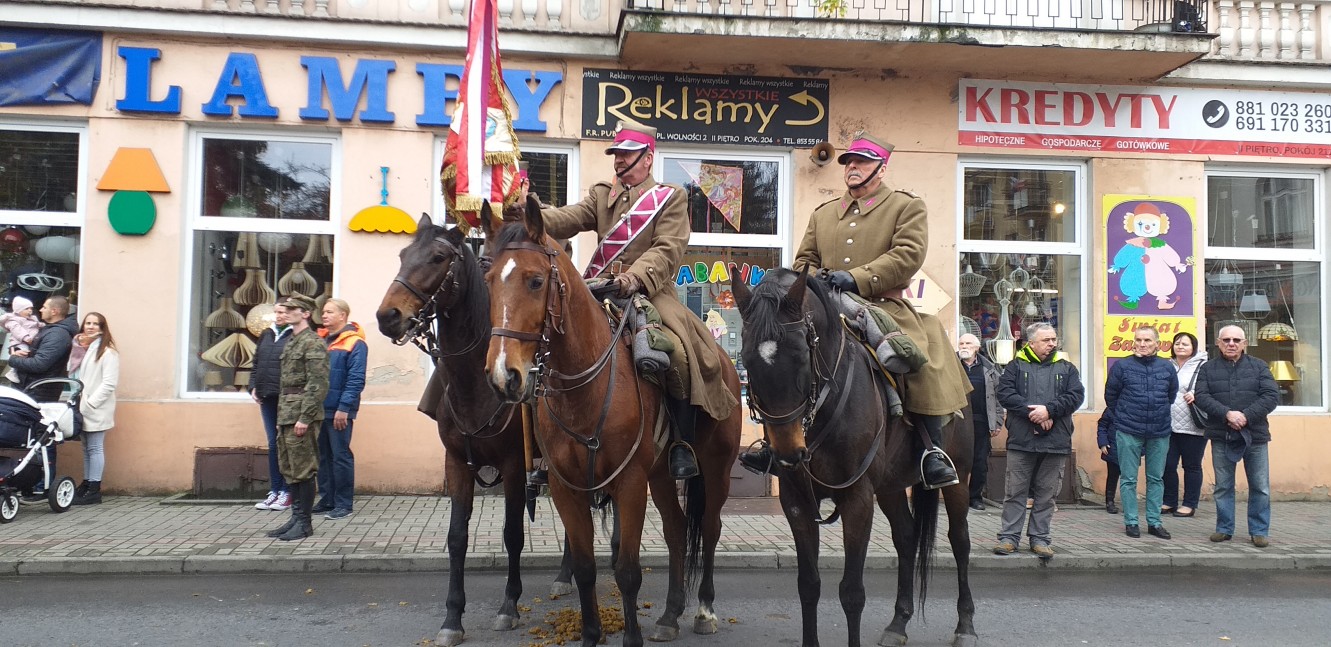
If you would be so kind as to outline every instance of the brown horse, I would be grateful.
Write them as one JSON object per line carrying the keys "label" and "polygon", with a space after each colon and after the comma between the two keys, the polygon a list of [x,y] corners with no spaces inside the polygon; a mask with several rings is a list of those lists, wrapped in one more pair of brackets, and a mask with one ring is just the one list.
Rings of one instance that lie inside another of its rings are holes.
{"label": "brown horse", "polygon": [[[614,572],[622,597],[625,627],[623,644],[636,647],[644,642],[636,614],[642,577],[639,556],[648,487],[659,512],[670,557],[669,590],[664,614],[657,620],[653,641],[676,638],[690,574],[699,573],[698,609],[694,619],[695,633],[715,633],[713,558],[721,527],[720,512],[729,490],[730,471],[738,451],[741,421],[738,407],[723,421],[699,416],[695,447],[701,475],[685,481],[685,506],[681,510],[664,455],[653,443],[653,429],[661,420],[663,391],[637,374],[627,337],[612,330],[613,321],[602,309],[568,257],[545,234],[538,200],[530,196],[521,222],[509,222],[497,232],[486,229],[494,264],[485,277],[491,292],[492,337],[486,361],[492,386],[508,400],[520,400],[538,393],[536,436],[550,466],[552,495],[568,537],[582,610],[582,645],[596,645],[603,636],[595,591],[596,566],[593,560],[593,525],[585,493],[602,490],[617,504],[622,532]],[[738,397],[739,379],[730,362],[724,361],[724,385]]]}
{"label": "brown horse", "polygon": [[469,539],[468,531],[476,485],[493,486],[481,478],[480,468],[495,467],[504,490],[505,514],[503,536],[508,555],[508,578],[504,598],[491,626],[496,630],[511,630],[517,627],[519,615],[517,604],[521,594],[520,557],[525,538],[522,511],[526,499],[521,415],[515,406],[500,401],[485,379],[484,360],[490,338],[489,299],[480,264],[459,231],[432,224],[427,215],[420,220],[414,240],[400,252],[401,265],[377,312],[380,331],[398,343],[415,342],[434,358],[439,400],[433,402],[439,437],[445,448],[445,480],[452,507],[447,542],[450,561],[446,616],[434,644],[454,646],[466,637],[461,621],[465,608],[464,568]]}
{"label": "brown horse", "polygon": [[[797,550],[799,592],[803,615],[803,647],[818,646],[817,605],[820,594],[818,523],[828,523],[818,515],[818,502],[830,498],[836,505],[830,519],[842,517],[845,561],[839,596],[847,619],[848,645],[858,646],[865,595],[863,570],[874,513],[874,499],[889,520],[898,560],[896,613],[877,644],[885,646],[906,644],[906,626],[914,611],[913,586],[918,579],[921,607],[925,601],[937,522],[939,490],[925,490],[920,482],[916,434],[888,409],[887,380],[863,346],[847,331],[827,289],[821,282],[790,270],[776,269],[766,274],[752,292],[738,276],[731,281],[745,327],[741,356],[749,373],[749,403],[773,449],[781,499]],[[959,594],[954,646],[976,644],[973,624],[974,606],[968,582],[969,541],[967,484],[974,449],[968,414],[944,427],[944,448],[955,462],[961,483],[942,489],[949,520],[949,538],[958,569]]]}

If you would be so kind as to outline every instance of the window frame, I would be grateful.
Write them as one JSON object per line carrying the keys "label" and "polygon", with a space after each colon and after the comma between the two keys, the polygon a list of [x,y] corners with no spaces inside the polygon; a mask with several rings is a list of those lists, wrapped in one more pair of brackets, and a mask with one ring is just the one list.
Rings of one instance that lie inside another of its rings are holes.
{"label": "window frame", "polygon": [[0,221],[6,225],[26,226],[85,227],[87,210],[89,185],[89,143],[88,124],[32,119],[10,120],[14,115],[0,115],[0,130],[8,130],[32,132],[72,133],[78,135],[77,192],[75,211],[71,212],[0,210]]}
{"label": "window frame", "polygon": [[[1090,276],[1094,257],[1088,246],[1096,238],[1089,233],[1096,224],[1093,215],[1099,212],[1098,205],[1092,204],[1089,192],[1089,164],[1084,160],[1019,157],[1008,158],[962,157],[957,160],[955,230],[957,234],[953,267],[960,267],[961,255],[980,253],[1010,254],[1013,241],[965,239],[966,197],[966,171],[971,168],[1024,170],[1071,171],[1074,175],[1074,189],[1079,209],[1074,209],[1073,217],[1082,219],[1072,227],[1074,240],[1070,242],[1020,241],[1023,246],[1022,253],[1032,254],[1079,257],[1081,262],[1080,286],[1082,301],[1078,318],[1080,349],[1076,364],[1084,386],[1099,378],[1089,362],[1092,336],[1088,334],[1092,320],[1092,313],[1101,303],[1091,293]],[[1078,411],[1090,410],[1094,389],[1088,389]],[[952,322],[955,330],[960,330],[959,296],[952,303],[956,311]],[[951,287],[953,295],[959,295],[961,272],[955,272]],[[1073,334],[1064,328],[1059,337],[1066,338]]]}
{"label": "window frame", "polygon": [[772,162],[777,164],[777,228],[774,234],[717,233],[690,232],[689,246],[711,246],[753,248],[771,248],[780,249],[781,267],[789,267],[792,262],[795,248],[791,181],[791,152],[773,152],[765,149],[670,146],[659,148],[654,158],[652,174],[654,178],[664,178],[664,167],[667,159],[697,159],[709,157],[742,161]]}
{"label": "window frame", "polygon": [[[1328,280],[1324,222],[1331,212],[1326,201],[1326,187],[1331,170],[1311,167],[1215,164],[1207,164],[1203,173],[1203,188],[1204,196],[1199,209],[1202,230],[1201,251],[1203,262],[1209,260],[1291,262],[1310,262],[1319,265],[1319,297],[1322,304],[1321,317],[1322,322],[1331,321],[1331,309],[1328,305]],[[1312,244],[1311,249],[1288,249],[1210,245],[1211,196],[1209,180],[1213,177],[1226,177],[1306,179],[1313,181]],[[1325,378],[1320,385],[1321,405],[1278,405],[1273,414],[1304,415],[1331,411],[1331,386]],[[1322,325],[1317,342],[1320,354],[1318,358],[1323,375],[1328,375],[1327,326]],[[1205,332],[1207,328],[1203,309],[1201,330]],[[1214,340],[1199,340],[1203,345],[1209,347]]]}
{"label": "window frame", "polygon": [[[201,231],[249,232],[331,235],[333,242],[333,259],[341,258],[342,231],[345,225],[342,209],[342,192],[335,187],[341,186],[342,166],[342,138],[340,133],[315,133],[304,131],[247,128],[243,130],[220,128],[192,128],[189,133],[188,140],[183,213],[184,219],[181,237],[182,278],[179,289],[180,309],[178,350],[177,397],[187,400],[246,401],[251,399],[248,393],[219,391],[189,391],[189,373],[193,368],[190,355],[190,337],[193,324],[191,309],[194,295],[192,285],[195,262],[195,233]],[[330,166],[329,219],[325,221],[204,216],[202,212],[203,186],[202,178],[204,141],[209,139],[268,141],[325,144],[330,145]],[[341,273],[335,264],[332,279],[334,293],[339,293]]]}

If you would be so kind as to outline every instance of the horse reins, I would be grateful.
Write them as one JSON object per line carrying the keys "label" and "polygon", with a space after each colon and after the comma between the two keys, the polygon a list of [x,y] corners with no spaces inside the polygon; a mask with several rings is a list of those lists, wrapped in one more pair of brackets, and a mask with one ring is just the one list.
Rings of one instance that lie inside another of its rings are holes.
{"label": "horse reins", "polygon": [[[549,367],[549,344],[554,333],[564,335],[563,323],[568,306],[568,286],[561,280],[556,260],[559,255],[558,250],[545,245],[528,242],[513,242],[496,251],[495,255],[510,250],[538,252],[547,256],[550,265],[547,277],[545,313],[540,334],[497,327],[492,328],[490,335],[538,343],[528,391],[523,400],[540,398],[549,416],[564,434],[588,450],[588,487],[581,487],[570,483],[551,462],[550,470],[567,488],[587,492],[600,490],[611,482],[628,466],[643,440],[645,424],[642,395],[638,384],[639,431],[632,447],[621,464],[603,481],[595,486],[596,456],[602,445],[601,438],[614,393],[616,346],[623,337],[629,317],[623,315],[609,345],[588,368],[575,374],[564,374]],[[551,393],[564,393],[590,385],[608,365],[610,369],[609,382],[594,433],[590,436],[583,436],[572,429],[559,418],[546,396]],[[546,383],[548,378],[567,382],[581,380],[577,384],[555,388]],[[545,448],[541,447],[543,455],[547,455]]]}

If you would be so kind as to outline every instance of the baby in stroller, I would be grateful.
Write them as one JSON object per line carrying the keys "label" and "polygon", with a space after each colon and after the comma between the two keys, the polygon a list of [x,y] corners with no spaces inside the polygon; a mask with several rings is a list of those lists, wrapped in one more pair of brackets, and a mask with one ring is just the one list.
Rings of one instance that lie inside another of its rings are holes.
{"label": "baby in stroller", "polygon": [[48,503],[54,512],[64,512],[71,507],[76,487],[71,477],[56,478],[50,471],[57,445],[78,436],[82,425],[79,407],[82,383],[70,378],[49,378],[29,384],[29,390],[53,383],[61,383],[71,390],[69,398],[60,402],[38,403],[25,392],[0,385],[0,523],[8,523],[16,517],[19,506],[19,494],[40,484],[45,487]]}

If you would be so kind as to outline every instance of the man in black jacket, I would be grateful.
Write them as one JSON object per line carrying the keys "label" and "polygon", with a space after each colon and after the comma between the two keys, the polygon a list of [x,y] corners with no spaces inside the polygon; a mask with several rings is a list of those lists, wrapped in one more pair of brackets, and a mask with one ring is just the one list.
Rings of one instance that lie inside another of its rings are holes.
{"label": "man in black jacket", "polygon": [[1081,405],[1084,398],[1084,388],[1077,369],[1062,353],[1054,351],[1058,345],[1057,334],[1051,324],[1040,322],[1031,325],[1025,330],[1028,343],[1006,367],[999,384],[997,398],[1007,411],[1006,422],[1008,433],[1005,480],[1005,495],[998,541],[993,550],[994,554],[1007,555],[1016,551],[1026,519],[1025,500],[1033,485],[1035,494],[1027,532],[1031,551],[1044,560],[1054,556],[1050,536],[1050,524],[1054,509],[1054,501],[1071,447],[1072,415]]}
{"label": "man in black jacket", "polygon": [[[19,376],[19,389],[27,391],[30,385],[42,379],[68,376],[67,365],[74,335],[78,332],[77,320],[69,316],[70,303],[65,296],[51,296],[46,299],[39,311],[40,318],[47,324],[37,334],[28,350],[14,351],[9,362]],[[59,400],[64,385],[56,383],[42,386],[27,392],[38,402],[53,402]],[[25,503],[37,503],[45,500],[45,495],[25,492],[21,500]],[[51,475],[55,473],[55,453],[51,452],[49,466]]]}
{"label": "man in black jacket", "polygon": [[1235,472],[1238,461],[1243,462],[1248,482],[1248,513],[1247,527],[1254,547],[1263,548],[1269,546],[1270,504],[1269,469],[1267,446],[1271,438],[1267,417],[1278,405],[1279,391],[1267,364],[1246,354],[1246,332],[1238,326],[1224,326],[1217,334],[1217,344],[1222,358],[1207,362],[1197,369],[1194,404],[1209,416],[1205,436],[1211,440],[1212,457],[1216,480],[1214,497],[1217,509],[1216,530],[1210,538],[1213,543],[1231,540],[1235,529]]}

